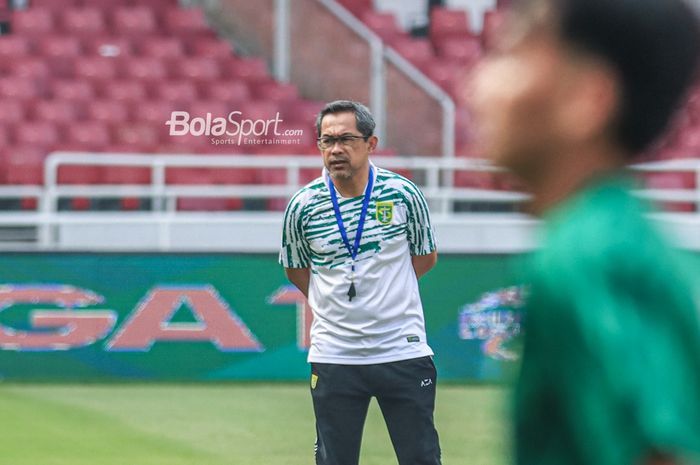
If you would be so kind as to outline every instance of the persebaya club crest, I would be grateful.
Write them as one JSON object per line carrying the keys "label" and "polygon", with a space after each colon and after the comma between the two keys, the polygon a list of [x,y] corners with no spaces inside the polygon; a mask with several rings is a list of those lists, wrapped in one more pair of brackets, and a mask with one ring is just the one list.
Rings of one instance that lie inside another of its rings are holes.
{"label": "persebaya club crest", "polygon": [[383,201],[381,202],[376,202],[376,217],[377,221],[381,224],[386,225],[391,223],[393,218],[393,208],[394,204],[393,201]]}

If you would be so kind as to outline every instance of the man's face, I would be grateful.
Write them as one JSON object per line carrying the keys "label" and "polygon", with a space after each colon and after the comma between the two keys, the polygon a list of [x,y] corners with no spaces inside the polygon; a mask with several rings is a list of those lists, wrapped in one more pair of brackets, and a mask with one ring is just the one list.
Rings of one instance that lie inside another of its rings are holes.
{"label": "man's face", "polygon": [[332,143],[327,147],[320,146],[324,165],[333,179],[342,180],[349,180],[359,171],[368,166],[368,158],[371,151],[376,145],[376,137],[370,137],[366,142],[356,126],[356,117],[352,111],[325,115],[321,122],[321,140],[328,138]]}
{"label": "man's face", "polygon": [[509,169],[516,174],[525,175],[541,166],[548,158],[556,155],[563,143],[560,117],[562,107],[568,104],[567,90],[571,84],[568,78],[568,61],[564,48],[552,33],[527,27],[511,19],[502,33],[494,51],[488,55],[474,73],[469,87],[468,98],[474,117],[478,149],[494,163]]}

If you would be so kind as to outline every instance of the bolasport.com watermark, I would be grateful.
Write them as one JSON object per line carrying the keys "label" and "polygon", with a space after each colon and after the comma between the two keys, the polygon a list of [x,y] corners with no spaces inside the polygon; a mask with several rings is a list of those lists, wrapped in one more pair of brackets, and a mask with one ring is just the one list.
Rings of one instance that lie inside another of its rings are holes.
{"label": "bolasport.com watermark", "polygon": [[173,111],[169,120],[165,123],[169,128],[169,136],[183,136],[187,135],[209,137],[211,145],[289,145],[300,144],[304,129],[284,129],[280,127],[283,121],[278,111],[271,119],[256,119],[244,118],[242,111],[232,111],[224,117],[220,116],[213,116],[210,112],[203,116],[192,116],[188,111]]}

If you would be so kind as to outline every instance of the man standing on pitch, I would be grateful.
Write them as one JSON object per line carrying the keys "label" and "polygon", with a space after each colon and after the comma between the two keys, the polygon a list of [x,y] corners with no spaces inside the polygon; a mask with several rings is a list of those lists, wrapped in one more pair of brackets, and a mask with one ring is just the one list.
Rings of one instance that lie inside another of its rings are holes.
{"label": "man standing on pitch", "polygon": [[471,96],[482,150],[496,163],[515,173],[533,196],[532,211],[543,217],[544,245],[534,255],[525,279],[531,286],[525,309],[525,338],[521,373],[516,387],[514,421],[515,462],[520,465],[635,465],[700,463],[700,327],[697,304],[692,297],[688,278],[698,278],[682,271],[675,253],[646,217],[646,205],[631,194],[633,183],[623,175],[623,167],[649,148],[665,129],[695,76],[700,44],[698,21],[690,8],[680,0],[518,0],[495,49],[476,73]]}
{"label": "man standing on pitch", "polygon": [[311,391],[316,421],[316,464],[321,465],[358,465],[362,433],[370,399],[375,396],[383,414],[400,465],[440,465],[440,448],[433,420],[436,380],[433,352],[427,344],[423,312],[417,280],[435,265],[437,257],[435,241],[426,202],[422,194],[412,182],[394,173],[374,166],[368,156],[377,146],[378,138],[373,135],[375,121],[365,105],[350,101],[336,101],[326,105],[317,117],[316,128],[324,166],[323,175],[294,194],[286,210],[280,259],[288,277],[307,297],[314,314],[308,360],[311,364]]}

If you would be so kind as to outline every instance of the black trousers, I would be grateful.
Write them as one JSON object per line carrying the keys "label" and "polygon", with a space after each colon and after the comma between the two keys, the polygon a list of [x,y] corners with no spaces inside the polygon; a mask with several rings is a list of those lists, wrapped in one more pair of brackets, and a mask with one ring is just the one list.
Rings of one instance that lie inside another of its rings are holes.
{"label": "black trousers", "polygon": [[436,371],[431,356],[403,361],[369,365],[347,365],[312,363],[311,391],[316,421],[317,440],[315,457],[317,465],[357,465],[359,461],[361,439],[369,404],[372,397],[376,397],[388,429],[389,434],[400,465],[440,465],[440,450],[438,436],[433,419],[435,401]]}

